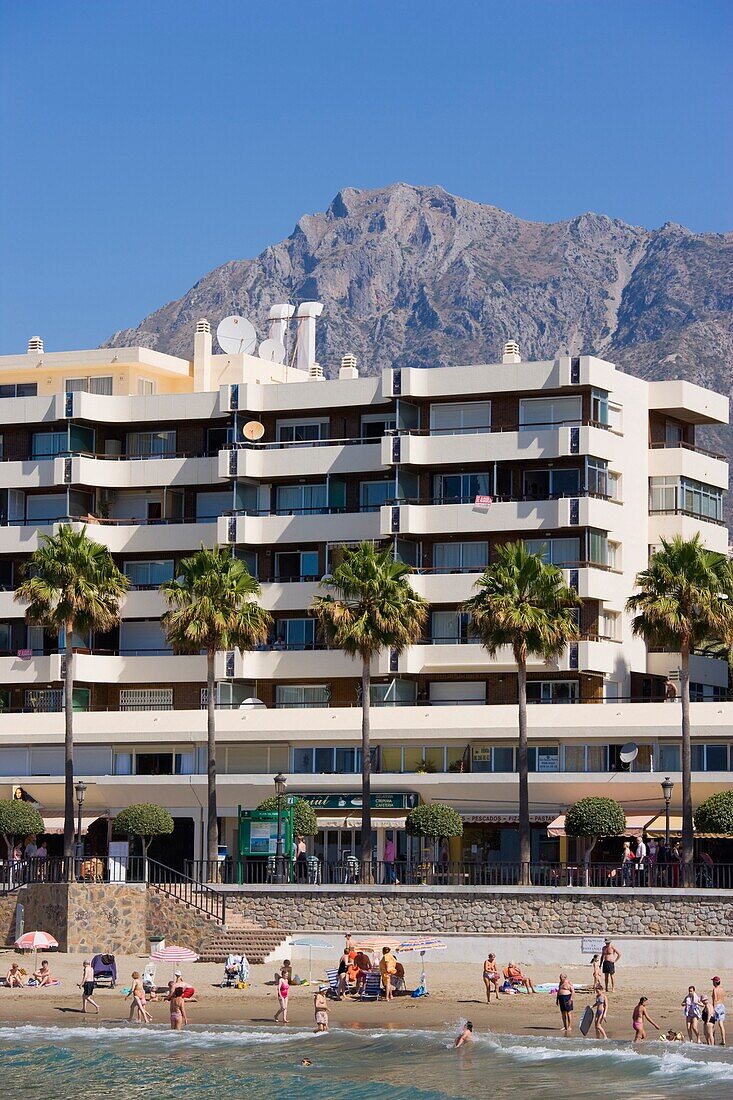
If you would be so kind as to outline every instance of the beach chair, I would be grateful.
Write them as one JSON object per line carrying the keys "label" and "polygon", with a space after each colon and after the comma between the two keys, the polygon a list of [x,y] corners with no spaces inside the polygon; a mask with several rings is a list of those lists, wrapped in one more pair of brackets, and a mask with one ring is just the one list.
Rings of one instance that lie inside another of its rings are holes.
{"label": "beach chair", "polygon": [[379,1000],[381,989],[381,974],[377,971],[370,971],[367,975],[365,984],[360,996],[360,1000],[373,1001]]}
{"label": "beach chair", "polygon": [[142,982],[145,992],[147,993],[156,988],[155,976],[156,972],[156,966],[155,962],[149,961],[145,966],[142,977]]}
{"label": "beach chair", "polygon": [[111,988],[115,988],[117,979],[116,961],[114,955],[106,953],[96,955],[92,958],[91,963],[94,973],[94,979],[97,985],[108,982]]}
{"label": "beach chair", "polygon": [[326,973],[329,985],[329,995],[335,998],[339,996],[338,991],[339,977],[337,969],[327,969]]}

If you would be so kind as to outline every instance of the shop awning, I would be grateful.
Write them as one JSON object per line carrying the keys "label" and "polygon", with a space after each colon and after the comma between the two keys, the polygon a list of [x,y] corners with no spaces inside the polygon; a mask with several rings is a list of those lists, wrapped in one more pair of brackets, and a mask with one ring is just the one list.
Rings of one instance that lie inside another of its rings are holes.
{"label": "shop awning", "polygon": [[[642,815],[629,815],[626,819],[626,826],[624,835],[636,835],[647,830],[648,824],[650,820],[654,820],[654,814],[650,817],[649,813]],[[547,828],[548,836],[555,837],[561,837],[565,836],[565,814],[561,814],[550,823]]]}
{"label": "shop awning", "polygon": [[[61,835],[64,831],[64,815],[58,816],[42,814],[44,825],[43,835]],[[86,834],[90,826],[95,822],[101,819],[107,820],[107,814],[92,814],[82,815],[82,834]],[[78,821],[76,814],[74,816],[74,831],[76,832]]]}
{"label": "shop awning", "polygon": [[[319,814],[317,820],[318,828],[361,828],[361,816],[324,817]],[[406,815],[402,815],[389,818],[372,816],[372,829],[405,829]]]}
{"label": "shop awning", "polygon": [[[647,832],[656,838],[664,838],[666,830],[666,815],[663,813],[658,815],[650,821],[647,827]],[[682,832],[682,816],[670,814],[670,835],[677,837],[681,836]],[[721,838],[732,839],[725,834],[705,833],[699,832],[695,829],[693,837],[702,839]]]}

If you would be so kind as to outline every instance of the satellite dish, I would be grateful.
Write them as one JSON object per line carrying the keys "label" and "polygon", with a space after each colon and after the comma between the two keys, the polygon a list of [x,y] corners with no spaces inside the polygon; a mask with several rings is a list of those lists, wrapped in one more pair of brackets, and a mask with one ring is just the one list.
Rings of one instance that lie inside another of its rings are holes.
{"label": "satellite dish", "polygon": [[638,747],[635,742],[630,742],[623,745],[619,753],[619,758],[622,763],[628,764],[635,760],[638,754]]}
{"label": "satellite dish", "polygon": [[253,442],[261,439],[265,432],[265,428],[263,424],[257,421],[249,421],[242,427],[242,435],[248,440]]}
{"label": "satellite dish", "polygon": [[219,324],[217,330],[217,340],[223,352],[230,355],[247,354],[254,354],[257,336],[253,325],[246,319],[235,315],[224,318]]}
{"label": "satellite dish", "polygon": [[273,338],[268,338],[261,342],[258,352],[259,357],[267,361],[280,364],[284,362],[286,355],[286,350],[281,340]]}

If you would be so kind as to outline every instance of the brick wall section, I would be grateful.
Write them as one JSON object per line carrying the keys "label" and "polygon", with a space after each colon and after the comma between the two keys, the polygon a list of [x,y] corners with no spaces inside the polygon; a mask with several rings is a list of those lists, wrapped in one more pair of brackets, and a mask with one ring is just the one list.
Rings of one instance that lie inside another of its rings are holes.
{"label": "brick wall section", "polygon": [[557,934],[588,935],[594,934],[717,937],[733,937],[733,895],[712,897],[700,892],[661,894],[650,891],[634,891],[631,897],[612,891],[582,891],[534,890],[530,893],[518,890],[494,891],[487,889],[462,890],[405,888],[394,891],[342,887],[338,891],[298,889],[238,891],[227,896],[227,911],[240,913],[259,925],[300,930],[332,932],[350,929],[412,933],[477,933],[550,935]]}

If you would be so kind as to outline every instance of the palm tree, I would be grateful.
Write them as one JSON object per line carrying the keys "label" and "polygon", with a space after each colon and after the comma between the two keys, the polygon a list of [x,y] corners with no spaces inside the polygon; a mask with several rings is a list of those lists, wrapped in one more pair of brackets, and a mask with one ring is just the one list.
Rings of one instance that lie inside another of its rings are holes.
{"label": "palm tree", "polygon": [[522,884],[528,883],[531,854],[529,807],[527,728],[527,661],[529,656],[539,656],[548,661],[561,655],[567,644],[579,637],[575,609],[580,603],[576,593],[568,587],[560,569],[543,561],[540,555],[530,554],[522,541],[502,545],[497,549],[495,562],[488,566],[476,585],[478,592],[462,606],[469,613],[475,633],[490,656],[494,657],[501,646],[511,646],[517,667],[518,683],[518,742],[517,765],[519,781],[519,832]]}
{"label": "palm tree", "polygon": [[334,595],[314,597],[311,610],[328,642],[342,649],[350,656],[361,659],[362,756],[362,796],[361,859],[363,864],[372,863],[370,722],[371,660],[386,647],[399,653],[420,638],[427,618],[427,603],[414,590],[408,580],[409,566],[393,559],[391,549],[378,550],[371,543],[363,542],[359,547],[345,552],[342,563],[320,583]]}
{"label": "palm tree", "polygon": [[661,539],[661,548],[652,553],[647,567],[636,576],[638,591],[626,601],[627,611],[636,613],[632,626],[634,633],[644,638],[648,646],[680,654],[682,756],[682,816],[683,880],[687,886],[693,884],[693,822],[691,776],[690,675],[690,654],[696,648],[717,639],[729,647],[733,642],[733,570],[726,556],[706,549],[696,533],[689,541],[678,535],[670,540]]}
{"label": "palm tree", "polygon": [[215,685],[215,658],[218,651],[232,649],[249,650],[266,641],[272,620],[270,614],[255,601],[261,589],[244,564],[223,548],[208,549],[202,545],[201,549],[180,562],[178,578],[163,584],[161,588],[170,608],[162,617],[162,624],[172,648],[181,653],[207,653],[207,765],[208,787],[207,828],[207,856],[210,870],[216,865],[218,856],[218,822],[216,788]]}
{"label": "palm tree", "polygon": [[65,733],[64,856],[73,856],[74,835],[74,771],[73,746],[74,633],[109,631],[119,620],[119,604],[128,586],[128,580],[118,569],[108,549],[87,536],[85,526],[75,532],[70,525],[62,525],[55,535],[41,535],[39,548],[31,554],[25,568],[26,577],[15,591],[15,600],[28,603],[25,613],[28,624],[42,626],[64,637],[65,655],[65,678],[64,697]]}

